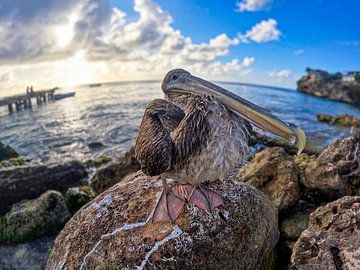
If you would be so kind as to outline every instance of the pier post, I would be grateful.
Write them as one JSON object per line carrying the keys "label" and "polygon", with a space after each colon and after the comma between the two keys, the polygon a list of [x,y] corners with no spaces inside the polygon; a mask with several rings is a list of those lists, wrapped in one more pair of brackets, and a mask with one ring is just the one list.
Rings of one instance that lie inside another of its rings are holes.
{"label": "pier post", "polygon": [[19,111],[20,110],[20,106],[19,102],[15,102],[16,111]]}
{"label": "pier post", "polygon": [[32,102],[30,97],[28,100],[28,107],[31,108],[32,108]]}
{"label": "pier post", "polygon": [[8,109],[10,114],[13,113],[13,108],[12,103],[9,103],[8,105]]}

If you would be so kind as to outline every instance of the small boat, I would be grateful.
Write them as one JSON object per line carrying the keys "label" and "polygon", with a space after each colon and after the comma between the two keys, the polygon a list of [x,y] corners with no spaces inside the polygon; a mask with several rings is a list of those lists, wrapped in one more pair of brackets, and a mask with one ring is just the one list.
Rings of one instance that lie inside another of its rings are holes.
{"label": "small boat", "polygon": [[55,94],[54,95],[54,100],[58,100],[71,97],[75,96],[75,93],[77,92],[67,92],[69,93]]}
{"label": "small boat", "polygon": [[94,84],[90,84],[89,87],[100,87],[101,85],[101,83],[98,83]]}

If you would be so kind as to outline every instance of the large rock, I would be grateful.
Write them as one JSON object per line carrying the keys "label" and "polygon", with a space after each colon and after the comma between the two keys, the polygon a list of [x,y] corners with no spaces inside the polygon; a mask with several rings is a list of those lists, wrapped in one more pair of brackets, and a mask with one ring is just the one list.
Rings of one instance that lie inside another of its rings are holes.
{"label": "large rock", "polygon": [[125,155],[118,160],[101,169],[97,171],[94,177],[90,181],[91,185],[97,193],[101,193],[118,182],[124,177],[140,169],[140,165],[135,157],[135,150],[133,146]]}
{"label": "large rock", "polygon": [[303,270],[312,269],[355,269],[360,269],[360,196],[347,196],[321,207],[314,211],[310,216],[308,228],[301,235],[294,247],[291,259],[293,269],[299,269]]}
{"label": "large rock", "polygon": [[28,242],[19,244],[5,245],[0,245],[0,270],[41,270],[45,268],[49,250],[55,240],[55,236],[47,236]]}
{"label": "large rock", "polygon": [[0,161],[6,160],[11,158],[15,158],[19,156],[17,152],[14,149],[7,145],[4,145],[1,141],[0,144]]}
{"label": "large rock", "polygon": [[332,143],[314,160],[309,161],[304,171],[304,176],[301,180],[306,189],[306,194],[315,199],[327,200],[336,199],[346,195],[351,195],[353,192],[354,185],[359,179],[360,174],[352,173],[359,168],[359,157],[360,141],[351,137],[341,140],[337,140]]}
{"label": "large rock", "polygon": [[6,214],[1,220],[0,227],[0,243],[22,242],[31,239],[44,235],[46,233],[54,233],[59,231],[70,217],[71,215],[67,207],[64,199],[61,193],[51,190],[49,190],[38,198],[34,200],[26,201],[26,200],[16,204],[12,207],[11,211]]}
{"label": "large rock", "polygon": [[224,183],[218,182],[211,183],[210,187],[219,192],[225,198],[225,204],[220,208],[208,213],[189,204],[173,224],[164,222],[154,223],[150,222],[151,211],[154,207],[161,191],[161,181],[156,178],[148,178],[138,171],[123,182],[117,184],[97,197],[94,201],[86,205],[74,215],[57,238],[49,258],[46,269],[162,269],[254,269],[264,263],[268,263],[265,269],[272,269],[268,259],[278,239],[277,218],[277,209],[261,192],[246,184],[227,179]]}
{"label": "large rock", "polygon": [[288,155],[283,148],[277,147],[268,148],[256,154],[252,160],[242,168],[237,177],[241,181],[246,182],[257,188],[269,196],[271,200],[275,203],[280,210],[285,210],[296,204],[299,199],[301,194],[300,192],[298,171],[294,162],[293,158]]}
{"label": "large rock", "polygon": [[25,199],[33,199],[50,189],[56,190],[64,192],[71,186],[77,186],[81,185],[81,180],[86,174],[84,166],[79,161],[73,161],[62,164],[46,166],[45,165],[37,166],[26,166],[10,169],[6,169],[0,170],[0,216],[10,210],[11,205]]}
{"label": "large rock", "polygon": [[351,84],[341,81],[341,79],[336,80],[332,79],[322,78],[315,79],[310,76],[303,76],[297,83],[297,89],[302,92],[319,97],[340,101],[360,106],[360,97],[359,84]]}

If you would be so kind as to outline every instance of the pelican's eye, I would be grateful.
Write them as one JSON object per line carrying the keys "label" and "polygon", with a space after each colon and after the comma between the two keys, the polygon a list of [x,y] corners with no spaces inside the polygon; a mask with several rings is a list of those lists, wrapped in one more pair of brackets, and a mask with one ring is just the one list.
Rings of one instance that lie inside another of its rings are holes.
{"label": "pelican's eye", "polygon": [[179,75],[175,74],[174,73],[171,77],[172,82],[173,81],[176,81],[179,77]]}

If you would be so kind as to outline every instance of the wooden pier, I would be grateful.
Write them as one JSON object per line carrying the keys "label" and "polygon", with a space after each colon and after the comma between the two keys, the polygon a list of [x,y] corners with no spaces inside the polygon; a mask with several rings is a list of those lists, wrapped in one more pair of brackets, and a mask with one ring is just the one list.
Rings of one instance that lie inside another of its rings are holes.
{"label": "wooden pier", "polygon": [[8,106],[9,113],[11,113],[15,110],[18,111],[22,109],[23,108],[31,108],[32,106],[32,99],[36,99],[37,106],[38,105],[40,105],[47,102],[47,101],[54,100],[54,93],[56,89],[56,88],[53,89],[45,90],[29,92],[28,94],[18,95],[11,96],[3,98],[0,98],[0,107],[3,106]]}

